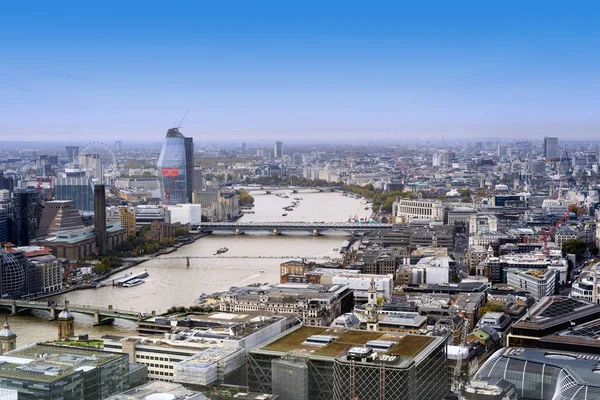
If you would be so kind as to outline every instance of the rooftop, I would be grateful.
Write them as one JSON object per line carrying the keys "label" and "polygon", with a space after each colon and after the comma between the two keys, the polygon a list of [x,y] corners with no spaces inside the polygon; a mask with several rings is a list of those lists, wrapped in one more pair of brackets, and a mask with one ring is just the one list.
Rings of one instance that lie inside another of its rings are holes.
{"label": "rooftop", "polygon": [[94,368],[123,357],[124,355],[97,350],[53,345],[37,344],[12,351],[0,357],[0,377],[43,382],[52,382],[60,379],[78,370]]}
{"label": "rooftop", "polygon": [[600,317],[600,306],[593,303],[563,296],[554,296],[550,297],[543,297],[529,313],[512,326],[515,328],[540,329],[549,327],[597,313]]}
{"label": "rooftop", "polygon": [[[376,350],[380,353],[408,358],[414,358],[437,339],[429,336],[421,336],[402,334],[387,334],[383,332],[374,332],[358,330],[347,330],[302,326],[296,329],[284,333],[277,338],[261,348],[257,351],[264,351],[282,353],[293,353],[308,356],[321,356],[329,358],[334,358],[342,355],[354,347],[368,346],[368,342],[376,341],[392,343],[388,350]],[[325,345],[307,344],[306,340],[313,335],[333,336],[334,340]]]}

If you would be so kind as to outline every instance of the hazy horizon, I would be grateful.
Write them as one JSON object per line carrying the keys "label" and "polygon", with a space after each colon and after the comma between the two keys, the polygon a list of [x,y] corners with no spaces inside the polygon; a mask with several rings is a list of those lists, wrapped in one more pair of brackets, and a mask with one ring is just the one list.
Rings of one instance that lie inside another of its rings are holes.
{"label": "hazy horizon", "polygon": [[182,125],[182,132],[198,141],[342,141],[368,141],[455,140],[477,138],[484,140],[541,140],[543,136],[587,140],[598,138],[600,119],[595,105],[600,104],[600,82],[598,78],[600,34],[596,21],[600,5],[595,3],[577,7],[549,2],[504,2],[494,6],[477,2],[381,2],[374,4],[343,2],[306,2],[298,3],[262,2],[183,2],[171,5],[155,2],[108,2],[89,5],[73,2],[3,5],[0,21],[2,60],[0,71],[0,136],[3,140],[161,142],[168,128],[177,125],[188,108],[192,108]]}

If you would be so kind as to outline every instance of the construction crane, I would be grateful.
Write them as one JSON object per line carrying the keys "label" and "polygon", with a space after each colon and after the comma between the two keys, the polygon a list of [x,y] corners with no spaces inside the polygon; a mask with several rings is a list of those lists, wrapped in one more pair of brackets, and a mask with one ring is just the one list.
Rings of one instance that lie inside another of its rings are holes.
{"label": "construction crane", "polygon": [[187,116],[189,112],[191,109],[192,108],[188,108],[188,109],[181,120],[180,121],[178,125],[177,124],[177,128],[178,130],[181,126],[181,125]]}
{"label": "construction crane", "polygon": [[581,207],[581,202],[577,202],[572,204],[568,206],[567,210],[563,216],[558,220],[548,232],[542,235],[541,239],[544,244],[543,253],[548,255],[548,249],[547,242],[556,231],[560,225],[566,221],[570,213],[573,206],[577,207]]}

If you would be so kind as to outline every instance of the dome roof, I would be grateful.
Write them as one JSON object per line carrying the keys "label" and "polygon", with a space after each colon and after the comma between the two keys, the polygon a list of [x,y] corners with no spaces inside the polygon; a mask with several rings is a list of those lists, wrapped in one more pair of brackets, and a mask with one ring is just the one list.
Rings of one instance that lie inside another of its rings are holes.
{"label": "dome roof", "polygon": [[1,285],[2,291],[1,295],[7,295],[14,298],[20,296],[23,287],[25,283],[25,270],[21,261],[16,258],[10,253],[4,250],[0,250],[0,267]]}
{"label": "dome roof", "polygon": [[14,336],[16,336],[15,332],[9,327],[8,321],[7,319],[4,323],[3,329],[1,330],[0,331],[0,338],[6,338]]}
{"label": "dome roof", "polygon": [[58,315],[58,318],[65,319],[70,319],[74,318],[72,313],[68,310],[67,306],[65,305],[62,312]]}

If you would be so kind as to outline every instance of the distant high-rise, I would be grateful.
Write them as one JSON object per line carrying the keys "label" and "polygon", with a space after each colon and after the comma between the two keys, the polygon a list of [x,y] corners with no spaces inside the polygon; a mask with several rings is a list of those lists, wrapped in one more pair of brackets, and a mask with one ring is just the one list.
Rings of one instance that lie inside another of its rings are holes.
{"label": "distant high-rise", "polygon": [[185,203],[191,203],[193,190],[193,179],[192,179],[194,171],[194,146],[192,137],[185,137],[184,140],[185,145],[186,167],[186,194],[187,198]]}
{"label": "distant high-rise", "polygon": [[114,148],[117,151],[121,151],[122,149],[123,142],[119,140],[120,141],[115,141]]}
{"label": "distant high-rise", "polygon": [[558,138],[554,137],[544,137],[544,158],[547,160],[557,160],[559,156],[559,153]]}
{"label": "distant high-rise", "polygon": [[68,162],[72,163],[78,161],[79,157],[79,146],[66,146],[65,148],[67,155]]}
{"label": "distant high-rise", "polygon": [[192,184],[192,188],[193,192],[197,191],[202,190],[203,184],[203,174],[201,166],[197,165],[193,167]]}
{"label": "distant high-rise", "polygon": [[18,246],[28,246],[36,236],[39,224],[41,213],[41,200],[38,192],[33,189],[23,189],[13,193],[12,202],[12,234],[9,240],[14,244]]}
{"label": "distant high-rise", "polygon": [[247,149],[247,147],[246,142],[243,142],[241,146],[241,153],[244,154],[246,153]]}
{"label": "distant high-rise", "polygon": [[[180,132],[178,128],[172,128],[168,130],[157,164],[161,189],[162,202],[166,205],[187,203],[188,191],[188,174],[187,159],[193,160],[193,141],[187,140]],[[191,193],[191,182],[189,188]],[[190,170],[193,171],[193,164]]]}
{"label": "distant high-rise", "polygon": [[104,184],[94,185],[94,223],[96,240],[97,252],[100,254],[104,254],[107,248],[107,239],[106,216],[106,201],[105,186]]}
{"label": "distant high-rise", "polygon": [[274,158],[281,158],[283,155],[283,145],[281,141],[276,141],[274,145]]}

